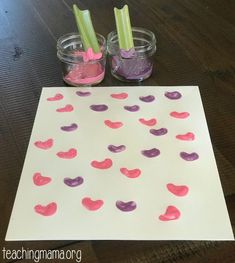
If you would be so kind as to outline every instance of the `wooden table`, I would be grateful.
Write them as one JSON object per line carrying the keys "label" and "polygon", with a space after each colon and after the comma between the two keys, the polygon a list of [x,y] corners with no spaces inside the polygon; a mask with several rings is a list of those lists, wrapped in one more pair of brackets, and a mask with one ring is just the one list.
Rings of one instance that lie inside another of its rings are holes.
{"label": "wooden table", "polygon": [[[56,55],[56,39],[65,33],[77,31],[71,10],[71,6],[75,2],[82,8],[87,8],[91,10],[96,31],[104,35],[114,29],[115,25],[113,13],[113,5],[120,5],[120,1],[104,0],[97,1],[93,0],[1,0],[0,5],[0,194],[0,233],[1,241],[0,248],[13,249],[23,248],[38,249],[82,249],[83,262],[119,263],[162,262],[207,262],[230,263],[235,262],[235,242],[146,242],[102,241],[78,242],[68,241],[26,242],[5,242],[4,239],[12,208],[35,115],[42,86],[64,86],[61,76],[60,64]],[[153,76],[140,85],[199,85],[223,188],[234,232],[235,232],[235,37],[235,1],[231,0],[147,0],[127,0],[129,7],[132,21],[132,25],[145,27],[153,31],[157,38],[157,53],[155,57],[155,68]],[[116,80],[112,77],[108,68],[105,78],[101,85],[106,86],[127,85]],[[19,262],[31,262],[26,259]],[[0,262],[3,262],[1,253]]]}

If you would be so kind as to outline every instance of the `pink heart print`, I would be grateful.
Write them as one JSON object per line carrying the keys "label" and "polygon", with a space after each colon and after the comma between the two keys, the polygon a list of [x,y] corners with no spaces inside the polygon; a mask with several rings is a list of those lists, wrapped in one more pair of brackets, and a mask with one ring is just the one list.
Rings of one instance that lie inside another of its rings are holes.
{"label": "pink heart print", "polygon": [[98,169],[107,169],[111,167],[112,165],[112,160],[108,158],[104,159],[106,160],[101,161],[97,161],[95,160],[91,162],[91,166]]}
{"label": "pink heart print", "polygon": [[185,134],[182,134],[176,135],[176,138],[180,140],[188,141],[192,141],[195,140],[195,136],[194,133],[189,132]]}
{"label": "pink heart print", "polygon": [[168,183],[167,185],[167,189],[172,193],[177,196],[181,197],[187,195],[189,190],[188,186],[184,185],[176,185],[172,183]]}
{"label": "pink heart print", "polygon": [[43,206],[44,205],[39,204],[34,207],[35,212],[41,215],[46,216],[51,216],[55,214],[57,210],[57,204],[54,202],[52,202],[47,205]]}
{"label": "pink heart print", "polygon": [[137,168],[138,169],[132,169],[130,170],[126,168],[120,168],[120,172],[124,175],[129,178],[136,178],[140,176],[141,172],[141,170]]}
{"label": "pink heart print", "polygon": [[47,98],[47,101],[58,101],[63,99],[64,97],[62,94],[58,93],[56,94],[52,97]]}
{"label": "pink heart print", "polygon": [[117,99],[121,99],[119,100],[125,99],[129,96],[128,95],[127,93],[114,93],[116,94],[111,94],[111,97]]}
{"label": "pink heart print", "polygon": [[56,154],[59,158],[66,159],[72,159],[76,157],[77,155],[77,150],[74,148],[69,149],[68,151],[62,152],[64,151],[59,152]]}
{"label": "pink heart print", "polygon": [[107,127],[108,125],[108,127],[113,129],[117,129],[123,126],[123,123],[118,121],[116,122],[111,121],[109,120],[105,120],[104,122]]}
{"label": "pink heart print", "polygon": [[64,107],[56,109],[57,112],[72,112],[74,109],[72,105],[70,104],[65,105]]}
{"label": "pink heart print", "polygon": [[182,119],[184,119],[190,116],[191,115],[187,112],[179,112],[173,111],[175,112],[171,112],[170,115],[171,116],[175,118]]}
{"label": "pink heart print", "polygon": [[95,211],[99,209],[103,206],[104,203],[103,200],[93,200],[89,197],[86,197],[82,199],[82,205],[87,209],[91,211]]}
{"label": "pink heart print", "polygon": [[38,173],[34,173],[33,177],[33,181],[35,185],[40,186],[46,185],[46,184],[50,183],[52,179],[50,177],[42,176],[41,173],[37,172]]}
{"label": "pink heart print", "polygon": [[53,139],[51,138],[45,141],[36,141],[34,144],[36,147],[44,150],[50,149],[53,145]]}
{"label": "pink heart print", "polygon": [[174,206],[168,206],[164,214],[160,215],[159,218],[162,221],[166,221],[175,220],[179,218],[181,214],[179,210]]}
{"label": "pink heart print", "polygon": [[149,119],[140,118],[139,121],[141,123],[147,126],[153,126],[157,124],[157,120],[155,118]]}

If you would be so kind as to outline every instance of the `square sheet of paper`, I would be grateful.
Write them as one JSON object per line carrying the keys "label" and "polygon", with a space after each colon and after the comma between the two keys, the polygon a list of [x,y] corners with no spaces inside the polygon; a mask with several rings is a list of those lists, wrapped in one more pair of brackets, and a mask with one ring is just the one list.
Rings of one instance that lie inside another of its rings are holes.
{"label": "square sheet of paper", "polygon": [[233,234],[220,182],[198,87],[188,86],[184,87],[107,87],[85,88],[43,88],[28,149],[7,233],[6,240],[93,240],[97,239],[132,240],[233,240]]}

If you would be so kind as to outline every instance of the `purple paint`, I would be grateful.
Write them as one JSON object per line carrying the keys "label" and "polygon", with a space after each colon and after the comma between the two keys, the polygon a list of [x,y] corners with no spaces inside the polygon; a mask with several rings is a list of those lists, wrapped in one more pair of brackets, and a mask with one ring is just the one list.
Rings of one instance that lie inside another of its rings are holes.
{"label": "purple paint", "polygon": [[81,177],[77,177],[73,179],[69,178],[64,178],[64,182],[67,186],[71,187],[75,187],[82,184],[84,181],[85,180]]}
{"label": "purple paint", "polygon": [[155,97],[152,95],[147,95],[149,96],[143,96],[139,97],[140,100],[144,102],[148,102],[146,103],[151,102],[155,100]]}
{"label": "purple paint", "polygon": [[91,109],[94,111],[100,112],[105,111],[108,109],[108,106],[104,104],[99,104],[95,105],[91,105],[90,108]]}
{"label": "purple paint", "polygon": [[78,127],[79,126],[75,123],[70,124],[72,125],[67,126],[63,126],[62,125],[61,130],[71,132],[69,131],[73,131],[77,129]]}
{"label": "purple paint", "polygon": [[158,156],[159,154],[160,156],[160,150],[155,148],[153,148],[149,150],[144,150],[140,152],[146,157],[151,158]]}
{"label": "purple paint", "polygon": [[117,146],[113,145],[109,145],[108,148],[111,152],[116,153],[118,153],[124,151],[126,148],[126,146],[124,145]]}
{"label": "purple paint", "polygon": [[138,111],[140,108],[138,105],[134,105],[132,106],[124,106],[124,109],[128,110],[126,111],[134,112]]}
{"label": "purple paint", "polygon": [[129,212],[135,210],[137,206],[135,202],[133,201],[125,202],[121,201],[117,201],[116,203],[116,207],[120,210],[124,212]]}
{"label": "purple paint", "polygon": [[128,50],[127,51],[123,49],[120,49],[120,53],[122,58],[126,58],[127,59],[135,57],[136,53],[135,54],[135,50],[136,49],[132,48]]}
{"label": "purple paint", "polygon": [[113,73],[123,77],[128,80],[142,80],[150,76],[152,72],[153,64],[149,58],[147,57],[140,57],[136,56],[128,58],[124,58],[121,56],[114,56],[112,59],[112,67]]}
{"label": "purple paint", "polygon": [[166,92],[165,95],[168,99],[175,100],[180,99],[182,97],[181,93],[177,91],[172,91],[174,92]]}
{"label": "purple paint", "polygon": [[198,159],[199,157],[199,155],[198,154],[194,152],[192,153],[180,152],[180,157],[185,160],[188,161],[193,161]]}
{"label": "purple paint", "polygon": [[91,95],[91,92],[79,91],[77,91],[76,94],[81,97],[86,97]]}
{"label": "purple paint", "polygon": [[167,134],[168,130],[165,128],[162,128],[158,129],[150,129],[150,133],[156,136],[161,136]]}

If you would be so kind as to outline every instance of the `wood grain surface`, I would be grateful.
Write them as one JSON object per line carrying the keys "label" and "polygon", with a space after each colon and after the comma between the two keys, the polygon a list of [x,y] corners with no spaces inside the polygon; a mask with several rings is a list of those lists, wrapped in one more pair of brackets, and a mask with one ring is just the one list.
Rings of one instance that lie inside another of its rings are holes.
{"label": "wood grain surface", "polygon": [[[153,31],[157,38],[157,52],[155,56],[155,66],[153,76],[139,85],[199,85],[224,193],[233,229],[235,234],[235,0],[130,0],[126,1],[106,0],[0,0],[0,194],[0,249],[18,249],[22,247],[30,249],[82,249],[82,262],[91,263],[169,263],[173,262],[182,263],[190,262],[195,263],[231,263],[235,262],[235,243],[231,242],[195,241],[144,242],[110,241],[65,241],[5,242],[4,240],[27,148],[42,86],[64,86],[61,74],[60,64],[56,55],[56,40],[65,33],[77,31],[71,9],[72,4],[76,3],[82,8],[90,8],[96,31],[106,36],[115,26],[113,7],[128,3],[132,21],[132,25],[145,27]],[[111,76],[108,64],[107,71],[104,81],[99,85],[106,86],[122,86],[127,84],[118,81]],[[0,250],[0,262],[15,262],[4,260]],[[28,260],[22,260],[17,262],[32,262]],[[51,262],[47,260],[39,262]]]}

